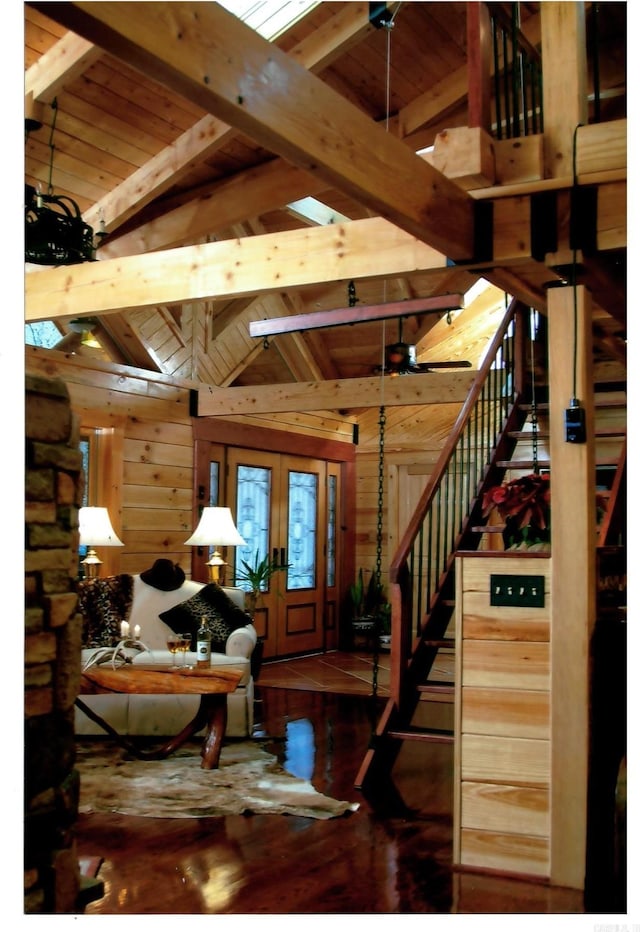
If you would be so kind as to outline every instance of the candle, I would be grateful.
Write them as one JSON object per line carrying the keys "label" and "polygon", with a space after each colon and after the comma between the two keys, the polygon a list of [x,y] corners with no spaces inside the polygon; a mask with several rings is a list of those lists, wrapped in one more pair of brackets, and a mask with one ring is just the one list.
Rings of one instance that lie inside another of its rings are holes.
{"label": "candle", "polygon": [[129,623],[125,621],[122,621],[121,626],[121,638],[129,638],[130,628]]}
{"label": "candle", "polygon": [[134,635],[135,639],[139,640],[141,633],[141,629],[139,625],[134,626]]}

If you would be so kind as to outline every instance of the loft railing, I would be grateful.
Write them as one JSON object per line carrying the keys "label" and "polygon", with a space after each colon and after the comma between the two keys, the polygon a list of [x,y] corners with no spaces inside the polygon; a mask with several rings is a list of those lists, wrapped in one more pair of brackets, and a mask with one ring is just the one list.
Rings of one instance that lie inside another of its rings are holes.
{"label": "loft railing", "polygon": [[493,62],[495,119],[495,135],[497,139],[516,138],[543,132],[542,67],[540,54],[528,41],[520,30],[519,3],[512,3],[512,17],[506,16],[500,4],[488,3],[491,20]]}
{"label": "loft railing", "polygon": [[468,84],[469,88],[469,127],[481,127],[498,139],[516,138],[544,132],[541,54],[528,40],[520,28],[520,3],[511,3],[509,14],[502,3],[467,3]]}
{"label": "loft railing", "polygon": [[441,454],[390,566],[390,598],[392,607],[391,696],[399,705],[402,676],[412,651],[413,640],[421,636],[427,619],[441,592],[456,551],[466,530],[482,484],[488,480],[495,451],[503,441],[522,393],[524,336],[527,308],[514,301],[506,311],[446,445]]}

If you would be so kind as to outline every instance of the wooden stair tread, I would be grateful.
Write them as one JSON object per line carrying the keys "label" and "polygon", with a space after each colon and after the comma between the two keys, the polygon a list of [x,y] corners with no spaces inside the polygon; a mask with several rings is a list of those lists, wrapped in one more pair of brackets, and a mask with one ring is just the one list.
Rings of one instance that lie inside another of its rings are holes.
{"label": "wooden stair tread", "polygon": [[[533,460],[500,460],[495,463],[499,468],[510,469],[534,469],[534,464]],[[537,467],[548,469],[550,468],[550,460],[537,459]]]}
{"label": "wooden stair tread", "polygon": [[[610,400],[598,399],[597,396],[594,400],[594,407],[602,410],[626,408],[626,400],[622,399],[618,400]],[[540,402],[535,405],[535,410],[548,412],[550,407],[548,402]],[[530,403],[518,403],[519,410],[529,412],[533,410],[534,405]]]}
{"label": "wooden stair tread", "polygon": [[405,728],[389,730],[385,736],[389,738],[402,741],[406,740],[421,741],[435,743],[453,743],[454,739],[454,735],[452,730],[442,729],[434,729],[418,728],[414,726],[409,726]]}
{"label": "wooden stair tread", "polygon": [[[534,464],[533,460],[498,460],[495,465],[500,468],[507,469],[534,469]],[[595,466],[617,466],[619,460],[615,457],[600,457],[596,459]],[[537,459],[537,467],[544,469],[551,469],[550,460],[546,459]]]}
{"label": "wooden stair tread", "polygon": [[[595,429],[595,437],[626,437],[626,426],[602,427]],[[516,430],[508,432],[508,436],[513,439],[522,440],[533,440],[534,436],[534,431],[519,431]],[[549,430],[542,430],[538,429],[535,433],[535,436],[538,440],[543,439],[547,439],[551,436]]]}
{"label": "wooden stair tread", "polygon": [[422,643],[430,647],[436,647],[447,650],[455,648],[455,639],[444,637],[445,638],[435,639],[424,638]]}
{"label": "wooden stair tread", "polygon": [[453,694],[455,682],[446,680],[438,681],[431,680],[418,685],[417,688],[418,692],[422,694],[427,693],[442,693]]}

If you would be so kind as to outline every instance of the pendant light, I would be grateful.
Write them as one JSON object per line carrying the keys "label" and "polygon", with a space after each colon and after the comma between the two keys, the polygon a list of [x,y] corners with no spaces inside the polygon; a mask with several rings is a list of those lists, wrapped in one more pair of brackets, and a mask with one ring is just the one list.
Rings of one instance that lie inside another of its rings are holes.
{"label": "pendant light", "polygon": [[[25,261],[41,265],[67,265],[96,260],[96,248],[105,232],[94,235],[93,228],[83,221],[77,204],[71,197],[54,195],[52,181],[54,148],[53,143],[57,113],[57,99],[52,102],[53,116],[49,142],[50,154],[48,192],[44,194],[32,185],[25,184]],[[27,130],[35,128],[32,122],[27,122]]]}

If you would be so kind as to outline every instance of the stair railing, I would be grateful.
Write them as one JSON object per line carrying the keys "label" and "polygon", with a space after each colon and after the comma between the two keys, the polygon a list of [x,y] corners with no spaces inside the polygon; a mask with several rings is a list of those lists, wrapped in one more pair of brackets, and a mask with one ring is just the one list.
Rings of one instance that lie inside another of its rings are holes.
{"label": "stair railing", "polygon": [[400,706],[403,675],[414,648],[414,640],[420,638],[426,618],[437,598],[463,534],[467,528],[481,485],[489,478],[494,453],[505,432],[505,427],[523,390],[525,331],[529,309],[514,300],[509,307],[491,343],[448,440],[438,460],[390,565],[389,592],[392,607],[390,693],[392,699]]}

